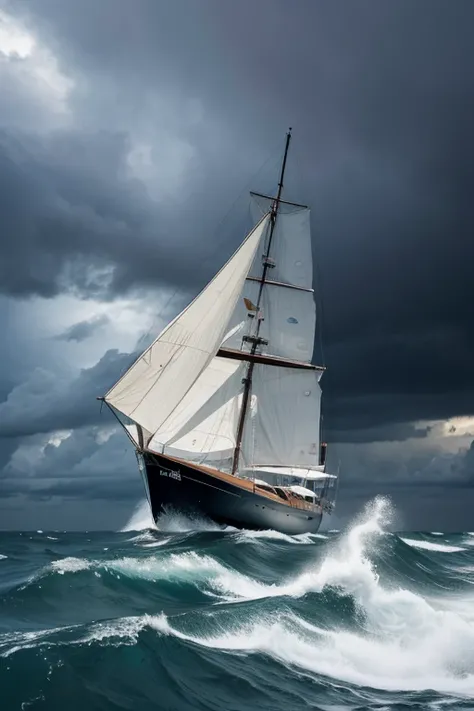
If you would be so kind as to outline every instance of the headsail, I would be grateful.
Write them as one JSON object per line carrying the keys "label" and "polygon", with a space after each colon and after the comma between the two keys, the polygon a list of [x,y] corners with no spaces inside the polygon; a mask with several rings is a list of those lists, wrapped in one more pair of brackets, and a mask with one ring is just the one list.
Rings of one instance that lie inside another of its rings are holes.
{"label": "headsail", "polygon": [[242,293],[242,289],[260,243],[269,223],[269,215],[265,214],[234,254],[201,293],[170,323],[109,391],[105,397],[106,402],[153,434],[159,430],[183,399],[214,356],[225,334],[232,313]]}

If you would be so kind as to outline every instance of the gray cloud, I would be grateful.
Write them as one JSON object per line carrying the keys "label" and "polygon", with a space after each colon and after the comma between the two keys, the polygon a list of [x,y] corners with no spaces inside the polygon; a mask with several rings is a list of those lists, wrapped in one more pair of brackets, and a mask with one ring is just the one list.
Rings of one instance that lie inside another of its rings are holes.
{"label": "gray cloud", "polygon": [[139,479],[135,457],[122,431],[110,431],[110,419],[106,418],[101,427],[94,426],[72,431],[65,439],[44,444],[44,438],[37,435],[22,440],[23,447],[19,449],[4,469],[0,481],[1,498],[9,499],[21,496],[34,501],[50,501],[55,497],[66,499],[74,499],[79,497],[85,500],[107,499],[111,502],[126,500],[135,501],[142,492]]}
{"label": "gray cloud", "polygon": [[179,239],[162,238],[165,218],[147,196],[139,183],[128,178],[123,164],[127,137],[105,133],[84,136],[76,133],[53,135],[46,138],[14,135],[4,129],[0,137],[0,207],[3,217],[3,230],[6,237],[1,243],[0,282],[4,293],[15,296],[37,295],[49,298],[63,291],[72,291],[81,295],[106,297],[131,286],[155,285],[159,282],[176,282],[178,266],[191,279],[196,270]]}
{"label": "gray cloud", "polygon": [[133,361],[134,357],[129,354],[120,353],[116,350],[108,350],[97,364],[90,368],[82,369],[78,377],[72,380],[65,376],[61,378],[56,372],[38,368],[32,371],[29,379],[13,389],[7,401],[0,404],[0,416],[2,423],[0,437],[24,437],[40,433],[48,433],[57,430],[71,429],[99,422],[101,417],[100,407],[96,398],[103,395]]}
{"label": "gray cloud", "polygon": [[72,325],[63,332],[56,336],[56,340],[61,340],[81,342],[88,338],[108,323],[109,321],[108,317],[104,314],[93,317],[88,320],[84,320]]}
{"label": "gray cloud", "polygon": [[[284,0],[243,0],[237,5],[216,0],[166,2],[106,0],[99,6],[92,1],[38,0],[31,4],[5,3],[7,10],[24,21],[57,59],[58,69],[72,84],[67,101],[72,119],[62,118],[20,72],[22,62],[1,61],[0,79],[5,99],[0,110],[0,204],[2,219],[0,247],[0,289],[12,298],[52,298],[64,292],[108,299],[169,284],[189,299],[238,244],[249,221],[241,195],[222,227],[221,220],[243,187],[272,190],[286,126],[295,126],[286,195],[312,205],[315,247],[324,312],[320,314],[327,372],[322,380],[326,436],[334,444],[422,440],[430,433],[413,423],[473,413],[474,222],[473,191],[474,48],[471,36],[474,8],[470,1],[457,0],[456,8],[437,0],[388,4],[302,1],[289,10]],[[43,363],[37,368],[25,357],[20,369],[0,342],[8,375],[0,374],[2,437],[25,437],[58,429],[83,428],[100,423],[96,399],[134,357],[110,349],[94,367],[83,370],[76,379],[54,376]],[[81,340],[94,328],[85,322],[73,325],[61,338]],[[131,173],[129,160],[134,151],[144,151],[137,174]],[[447,479],[460,475],[444,460],[437,463]],[[404,473],[392,465],[389,479],[404,481]],[[365,479],[379,482],[374,462]],[[422,464],[414,458],[407,482]]]}

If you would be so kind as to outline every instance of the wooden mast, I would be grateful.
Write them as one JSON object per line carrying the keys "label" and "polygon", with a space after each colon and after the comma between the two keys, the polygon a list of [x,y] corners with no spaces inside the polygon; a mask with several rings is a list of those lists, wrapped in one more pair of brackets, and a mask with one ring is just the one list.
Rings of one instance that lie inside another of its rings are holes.
{"label": "wooden mast", "polygon": [[[262,344],[264,340],[259,337],[261,321],[258,317],[265,282],[270,263],[269,259],[271,246],[279,207],[283,188],[283,183],[292,129],[290,127],[286,135],[286,139],[284,155],[279,179],[277,195],[273,200],[270,217],[270,232],[267,250],[263,260],[263,269],[259,289],[256,307],[257,323],[256,334],[252,337],[247,337],[247,342],[252,342],[250,356],[255,356],[258,346]],[[232,474],[235,475],[238,469],[243,434],[252,382],[253,371],[255,364],[255,360],[250,360],[244,382],[244,389],[237,431],[237,435],[232,468]]]}

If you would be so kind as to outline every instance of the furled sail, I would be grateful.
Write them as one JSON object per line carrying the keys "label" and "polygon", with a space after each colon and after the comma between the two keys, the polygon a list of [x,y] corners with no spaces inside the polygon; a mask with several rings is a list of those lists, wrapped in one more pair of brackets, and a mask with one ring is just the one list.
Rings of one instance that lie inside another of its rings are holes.
{"label": "furled sail", "polygon": [[161,333],[109,391],[105,397],[106,402],[153,434],[161,429],[214,357],[227,331],[229,322],[238,300],[242,298],[243,286],[262,239],[266,233],[270,218],[267,212],[255,226],[234,254],[205,288]]}

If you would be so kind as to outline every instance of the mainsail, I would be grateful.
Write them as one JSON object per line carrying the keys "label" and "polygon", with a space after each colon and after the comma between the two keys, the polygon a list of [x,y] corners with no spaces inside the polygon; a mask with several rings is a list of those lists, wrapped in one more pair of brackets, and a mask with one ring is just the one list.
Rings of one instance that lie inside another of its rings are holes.
{"label": "mainsail", "polygon": [[312,286],[313,276],[309,208],[252,193],[251,204],[255,225],[237,251],[194,301],[171,322],[106,395],[105,401],[140,425],[147,449],[227,471],[241,471],[261,466],[318,467],[320,453],[319,435],[321,390],[319,383],[323,369],[311,364],[316,324],[316,310]]}
{"label": "mainsail", "polygon": [[319,430],[321,391],[319,383],[322,371],[260,365],[255,367],[252,382],[252,402],[245,426],[242,447],[242,464],[249,468],[268,465],[303,467],[311,468],[319,464],[320,447],[319,442]]}

